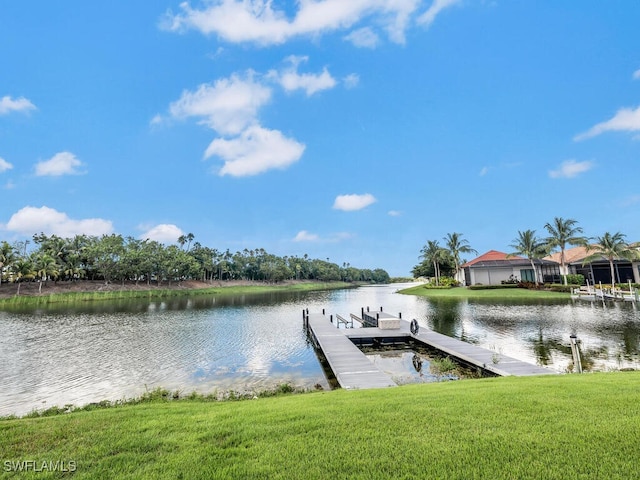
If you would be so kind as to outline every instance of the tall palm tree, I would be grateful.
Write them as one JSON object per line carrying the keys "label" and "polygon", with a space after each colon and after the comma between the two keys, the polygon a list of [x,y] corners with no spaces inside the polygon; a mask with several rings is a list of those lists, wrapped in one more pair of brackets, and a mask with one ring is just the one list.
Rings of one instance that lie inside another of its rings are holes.
{"label": "tall palm tree", "polygon": [[[615,274],[614,261],[620,259],[634,260],[639,258],[639,252],[625,241],[625,235],[619,232],[612,234],[606,231],[603,236],[595,238],[596,243],[587,247],[587,251],[594,252],[583,260],[583,265],[589,263],[597,258],[604,257],[609,261],[612,287],[615,285]],[[618,277],[618,283],[621,281]]]}
{"label": "tall palm tree", "polygon": [[454,232],[455,233],[449,233],[444,239],[446,243],[446,247],[454,261],[455,269],[455,277],[457,277],[460,267],[460,254],[469,253],[473,253],[477,255],[478,252],[475,249],[471,248],[467,240],[462,238],[462,234]]}
{"label": "tall palm tree", "polygon": [[191,247],[191,243],[194,239],[195,237],[193,233],[188,233],[185,238],[187,242],[187,251],[189,251]]}
{"label": "tall palm tree", "polygon": [[434,266],[434,273],[436,281],[436,285],[439,285],[440,273],[440,263],[445,259],[447,255],[447,251],[439,245],[438,240],[429,240],[425,246],[421,250],[421,258],[422,258],[430,263]]}
{"label": "tall palm tree", "polygon": [[514,249],[513,253],[508,254],[508,256],[522,255],[529,259],[532,268],[534,272],[535,284],[539,283],[538,275],[534,260],[542,258],[548,254],[547,242],[536,237],[534,230],[526,230],[524,231],[518,231],[518,236],[510,246]]}
{"label": "tall palm tree", "polygon": [[552,222],[545,224],[545,228],[549,234],[546,241],[550,251],[556,248],[560,248],[560,254],[561,274],[563,278],[563,283],[567,285],[567,274],[565,262],[565,251],[567,245],[582,246],[586,246],[588,242],[588,238],[581,235],[583,233],[583,229],[577,225],[577,221],[573,219],[564,219],[556,216]]}

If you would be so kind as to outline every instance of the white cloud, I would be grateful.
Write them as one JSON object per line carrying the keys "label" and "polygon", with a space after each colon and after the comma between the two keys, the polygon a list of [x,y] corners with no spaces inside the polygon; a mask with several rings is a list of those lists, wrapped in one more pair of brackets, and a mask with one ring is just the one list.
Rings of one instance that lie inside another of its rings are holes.
{"label": "white cloud", "polygon": [[155,126],[162,125],[165,121],[164,117],[162,115],[158,114],[157,114],[151,119],[150,124],[151,126]]}
{"label": "white cloud", "polygon": [[348,75],[343,79],[343,83],[345,87],[349,89],[354,88],[359,84],[360,78],[357,74],[353,73]]}
{"label": "white cloud", "polygon": [[0,115],[8,114],[13,111],[18,112],[26,112],[36,109],[35,105],[30,101],[23,97],[18,98],[14,100],[9,96],[5,96],[0,99]]}
{"label": "white cloud", "polygon": [[404,43],[404,34],[410,19],[421,0],[308,0],[297,2],[298,9],[291,18],[284,11],[274,8],[272,0],[211,0],[201,9],[193,9],[187,1],[180,4],[181,12],[175,15],[171,12],[167,13],[160,27],[173,31],[182,31],[188,29],[195,29],[206,35],[215,34],[226,41],[234,43],[250,42],[264,45],[281,44],[296,36],[316,36],[330,32],[348,29],[368,17],[372,18],[387,31],[390,39],[397,43]]}
{"label": "white cloud", "polygon": [[159,242],[160,243],[175,243],[180,236],[184,235],[184,233],[180,228],[173,224],[160,224],[150,228],[146,228],[144,233],[138,237],[143,240],[147,239]]}
{"label": "white cloud", "polygon": [[331,234],[326,237],[322,238],[319,235],[311,233],[305,230],[301,230],[292,241],[297,242],[314,242],[333,243],[337,243],[343,241],[348,240],[354,237],[354,235],[350,233],[346,232],[340,232]]}
{"label": "white cloud", "polygon": [[633,132],[640,131],[640,106],[635,109],[628,108],[622,108],[610,119],[596,125],[587,131],[574,137],[574,141],[579,141],[596,136],[608,131],[624,131]]}
{"label": "white cloud", "polygon": [[637,80],[640,79],[640,69],[636,70],[633,74],[633,79]]}
{"label": "white cloud", "polygon": [[293,240],[295,242],[311,242],[318,241],[320,237],[316,234],[309,233],[308,231],[304,230],[303,230],[299,232]]}
{"label": "white cloud", "polygon": [[8,170],[13,168],[13,165],[2,158],[0,156],[0,173],[1,173]]}
{"label": "white cloud", "polygon": [[27,206],[12,215],[9,221],[5,226],[6,230],[27,235],[31,235],[42,232],[48,235],[57,235],[64,238],[69,238],[74,236],[83,234],[93,236],[98,236],[113,233],[113,226],[111,221],[95,218],[76,220],[70,218],[64,213],[45,206],[39,208],[35,207]]}
{"label": "white cloud", "polygon": [[333,88],[337,83],[325,67],[321,74],[298,74],[297,69],[299,64],[307,61],[309,57],[302,57],[290,56],[287,60],[291,63],[291,67],[279,73],[275,71],[270,71],[268,77],[276,80],[286,91],[305,90],[307,96],[310,96],[319,91]]}
{"label": "white cloud", "polygon": [[[258,117],[259,109],[271,99],[271,89],[258,81],[255,72],[248,71],[244,78],[234,74],[230,77],[217,80],[212,84],[200,85],[195,92],[185,91],[179,100],[170,104],[170,113],[173,118],[202,117],[202,122],[226,138],[215,138],[205,151],[204,158],[215,156],[222,158],[224,164],[218,173],[222,175],[241,176],[255,175],[274,168],[284,168],[299,160],[305,149],[305,145],[284,136],[280,131],[268,129],[261,126]],[[304,88],[309,95],[335,81],[326,72],[317,77],[295,76],[287,81],[288,88]],[[306,60],[306,57],[289,57],[294,73],[299,63]],[[281,81],[278,73],[272,72],[267,76]]]}
{"label": "white cloud", "polygon": [[357,195],[359,194],[340,195],[336,197],[333,207],[334,209],[346,211],[353,211],[360,210],[376,202],[375,196],[368,194]]}
{"label": "white cloud", "polygon": [[357,47],[364,48],[374,48],[379,45],[380,40],[378,35],[369,27],[363,27],[352,32],[344,37],[347,40]]}
{"label": "white cloud", "polygon": [[417,23],[429,27],[435,20],[437,16],[441,11],[458,3],[461,0],[434,0],[428,10],[418,17]]}
{"label": "white cloud", "polygon": [[489,167],[485,166],[480,170],[479,175],[480,176],[485,176],[489,171]]}
{"label": "white cloud", "polygon": [[257,123],[257,114],[260,108],[271,99],[271,89],[255,81],[253,72],[247,72],[246,77],[242,78],[235,74],[228,78],[219,79],[212,84],[202,84],[195,92],[184,91],[180,99],[170,105],[170,113],[175,118],[202,117],[204,124],[222,134],[233,135],[238,134],[251,125]]}
{"label": "white cloud", "polygon": [[593,161],[586,161],[578,162],[574,160],[568,160],[563,162],[562,162],[558,169],[549,171],[549,176],[552,178],[572,178],[593,168],[595,165]]}
{"label": "white cloud", "polygon": [[48,160],[40,162],[36,164],[36,176],[51,176],[76,175],[85,173],[78,170],[83,164],[73,153],[67,151],[58,153]]}
{"label": "white cloud", "polygon": [[286,137],[279,131],[266,129],[257,125],[248,128],[239,136],[229,140],[221,138],[215,139],[206,150],[205,157],[218,156],[224,160],[224,165],[219,171],[219,175],[244,176],[255,175],[274,168],[282,169],[294,163],[300,159],[305,149],[304,145]]}
{"label": "white cloud", "polygon": [[402,211],[394,210],[390,210],[388,213],[389,216],[395,217],[400,216],[402,215]]}

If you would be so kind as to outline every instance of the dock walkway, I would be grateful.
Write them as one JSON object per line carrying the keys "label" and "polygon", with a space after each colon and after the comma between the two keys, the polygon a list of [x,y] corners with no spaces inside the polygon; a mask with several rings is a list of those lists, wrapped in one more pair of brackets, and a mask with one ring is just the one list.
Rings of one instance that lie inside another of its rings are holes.
{"label": "dock walkway", "polygon": [[412,339],[432,348],[436,349],[469,365],[477,367],[500,376],[524,376],[557,374],[552,370],[525,362],[421,327],[416,335],[411,334],[410,322],[399,319],[400,329],[382,329],[374,327],[364,328],[338,329],[330,320],[330,316],[319,314],[307,314],[306,323],[318,346],[322,352],[341,387],[347,389],[360,389],[396,386],[391,377],[372,364],[356,345],[381,339],[386,343],[401,342]]}
{"label": "dock walkway", "polygon": [[433,331],[425,328],[421,327],[416,335],[412,335],[410,328],[410,321],[400,320],[400,329],[392,330],[383,330],[376,328],[367,328],[340,330],[348,338],[357,343],[362,339],[383,338],[390,339],[394,337],[403,338],[411,338],[424,344],[429,347],[437,349],[470,365],[478,367],[500,376],[523,376],[555,374],[552,370],[525,362]]}
{"label": "dock walkway", "polygon": [[344,333],[346,330],[339,329],[331,323],[328,316],[321,314],[307,314],[308,326],[318,345],[324,355],[341,387],[347,389],[360,389],[379,388],[397,386],[389,376],[372,363]]}

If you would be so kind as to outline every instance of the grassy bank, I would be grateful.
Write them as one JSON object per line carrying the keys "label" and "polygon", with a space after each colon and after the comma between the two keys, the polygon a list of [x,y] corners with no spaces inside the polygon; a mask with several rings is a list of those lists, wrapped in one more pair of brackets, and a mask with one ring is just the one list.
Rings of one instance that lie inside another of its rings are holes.
{"label": "grassy bank", "polygon": [[[633,478],[637,471],[637,449],[640,442],[640,372],[489,379],[407,386],[381,390],[323,392],[236,402],[170,401],[119,407],[40,418],[0,420],[0,474],[12,478],[6,467],[25,460],[74,462],[77,478],[358,478],[367,479],[406,478],[561,479],[584,478],[620,479]],[[35,473],[15,475],[21,478],[58,478],[60,474]]]}
{"label": "grassy bank", "polygon": [[474,290],[464,287],[459,287],[447,289],[428,289],[420,285],[398,291],[403,294],[414,295],[437,298],[476,298],[499,299],[570,299],[570,294],[566,293],[537,290],[530,290],[522,288],[507,288],[479,290]]}
{"label": "grassy bank", "polygon": [[16,295],[0,300],[0,308],[16,306],[25,307],[33,306],[38,307],[50,304],[133,299],[155,299],[190,296],[207,295],[231,295],[274,292],[279,291],[307,291],[352,288],[357,285],[343,282],[300,282],[287,284],[271,284],[237,285],[194,288],[177,288],[167,289],[157,288],[149,289],[139,288],[135,289],[127,287],[105,291],[79,291],[37,295]]}

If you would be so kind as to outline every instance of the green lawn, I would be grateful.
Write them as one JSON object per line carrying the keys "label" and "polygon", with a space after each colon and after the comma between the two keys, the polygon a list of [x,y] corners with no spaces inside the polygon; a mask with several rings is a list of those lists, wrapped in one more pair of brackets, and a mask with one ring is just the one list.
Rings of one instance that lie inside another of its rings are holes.
{"label": "green lawn", "polygon": [[529,290],[522,288],[503,288],[495,289],[473,290],[465,287],[461,287],[446,289],[428,289],[420,285],[398,291],[398,293],[437,298],[473,298],[502,299],[570,299],[570,293],[533,290]]}
{"label": "green lawn", "polygon": [[[76,478],[122,479],[157,478],[258,478],[317,479],[340,478],[382,479],[393,478],[475,479],[637,479],[640,430],[640,372],[617,372],[613,373],[471,380],[362,391],[332,391],[234,402],[172,401],[123,406],[47,417],[0,420],[0,477],[13,478],[6,465],[24,460],[76,462]],[[60,478],[60,474],[22,473],[15,478]]]}

